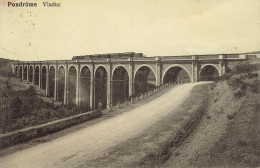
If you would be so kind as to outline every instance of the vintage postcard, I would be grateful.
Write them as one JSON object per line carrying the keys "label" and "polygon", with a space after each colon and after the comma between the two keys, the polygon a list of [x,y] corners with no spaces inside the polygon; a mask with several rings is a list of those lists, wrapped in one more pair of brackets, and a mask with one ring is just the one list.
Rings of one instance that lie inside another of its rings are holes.
{"label": "vintage postcard", "polygon": [[260,15],[260,0],[105,0],[0,0],[0,168],[50,168],[55,167],[64,168],[107,168],[134,168],[225,167],[260,167]]}

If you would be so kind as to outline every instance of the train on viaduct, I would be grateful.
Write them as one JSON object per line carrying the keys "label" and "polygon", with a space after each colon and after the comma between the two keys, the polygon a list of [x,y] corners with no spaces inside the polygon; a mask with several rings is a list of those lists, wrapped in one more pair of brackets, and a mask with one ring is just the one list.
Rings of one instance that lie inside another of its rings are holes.
{"label": "train on viaduct", "polygon": [[226,54],[204,55],[172,56],[161,56],[147,57],[141,53],[129,52],[125,53],[98,54],[94,55],[75,56],[70,60],[29,61],[16,61],[12,62],[13,73],[17,77],[32,83],[44,90],[47,96],[52,98],[67,105],[83,106],[92,109],[96,109],[101,103],[103,108],[109,108],[120,101],[128,100],[132,97],[139,95],[166,83],[180,83],[195,82],[203,80],[211,80],[218,76],[222,76],[226,71],[238,61],[248,60],[248,54]]}

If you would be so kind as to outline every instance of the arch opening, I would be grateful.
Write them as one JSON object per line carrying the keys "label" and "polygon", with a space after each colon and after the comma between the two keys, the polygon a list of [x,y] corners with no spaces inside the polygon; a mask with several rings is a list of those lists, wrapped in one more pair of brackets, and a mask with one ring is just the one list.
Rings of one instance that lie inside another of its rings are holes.
{"label": "arch opening", "polygon": [[107,72],[105,68],[101,66],[96,70],[95,75],[95,97],[94,101],[95,107],[97,110],[99,102],[100,103],[102,103],[102,108],[104,109],[106,108],[107,100]]}
{"label": "arch opening", "polygon": [[26,65],[24,68],[23,77],[24,80],[27,80],[27,73],[28,69]]}
{"label": "arch opening", "polygon": [[68,105],[72,105],[75,106],[76,104],[76,86],[77,72],[76,68],[73,66],[72,65],[69,69],[68,76]]}
{"label": "arch opening", "polygon": [[134,91],[133,95],[135,96],[138,96],[146,92],[155,88],[156,86],[156,78],[154,72],[147,66],[142,66],[144,67],[139,68],[135,75],[134,82]]}
{"label": "arch opening", "polygon": [[90,69],[86,66],[84,66],[81,70],[80,74],[79,83],[79,103],[80,107],[84,108],[87,111],[91,110],[90,107],[90,87],[91,83],[90,82],[91,74]]}
{"label": "arch opening", "polygon": [[44,65],[42,68],[41,77],[41,89],[47,90],[46,89],[46,85],[47,73],[47,69]]}
{"label": "arch opening", "polygon": [[33,67],[31,65],[29,68],[29,81],[32,82],[33,80]]}
{"label": "arch opening", "polygon": [[219,75],[219,73],[215,66],[211,65],[208,65],[204,66],[201,70],[199,80],[200,81],[215,81]]}
{"label": "arch opening", "polygon": [[163,78],[163,82],[164,84],[167,83],[179,84],[180,83],[187,83],[191,82],[191,80],[189,75],[183,68],[176,66],[169,68],[166,72]]}
{"label": "arch opening", "polygon": [[34,75],[35,85],[39,86],[39,68],[37,65],[35,69],[35,75],[34,73],[35,77]]}
{"label": "arch opening", "polygon": [[22,66],[20,66],[19,71],[19,76],[17,77],[22,78],[22,72],[23,74]]}
{"label": "arch opening", "polygon": [[19,75],[18,71],[18,67],[16,65],[15,68],[15,73],[14,71],[15,77],[18,77]]}
{"label": "arch opening", "polygon": [[53,66],[50,68],[49,75],[49,95],[48,96],[52,98],[54,98],[55,86],[55,69]]}
{"label": "arch opening", "polygon": [[127,100],[129,96],[129,76],[127,71],[124,67],[120,66],[116,68],[113,73],[111,86],[112,88],[112,105],[116,105],[119,101],[120,102]]}
{"label": "arch opening", "polygon": [[64,102],[64,98],[65,82],[65,70],[63,66],[61,66],[61,68],[60,66],[58,70],[57,83],[57,101],[61,101]]}

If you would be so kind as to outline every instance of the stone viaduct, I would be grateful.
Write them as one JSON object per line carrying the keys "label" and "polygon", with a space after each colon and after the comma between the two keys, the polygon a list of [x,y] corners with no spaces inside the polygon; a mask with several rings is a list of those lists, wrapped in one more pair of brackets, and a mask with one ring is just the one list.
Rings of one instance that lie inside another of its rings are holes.
{"label": "stone viaduct", "polygon": [[115,104],[119,101],[123,101],[166,83],[177,83],[196,82],[202,80],[211,80],[218,76],[222,75],[236,62],[248,59],[248,54],[227,54],[205,55],[173,56],[164,56],[146,57],[141,53],[127,52],[129,53],[121,53],[103,54],[79,56],[75,56],[70,60],[35,61],[13,61],[12,66],[14,75],[27,81],[31,82],[45,91],[46,95],[54,99],[54,101],[60,101],[67,105],[83,106],[92,109],[98,108],[98,103],[102,104],[103,108],[108,108]]}

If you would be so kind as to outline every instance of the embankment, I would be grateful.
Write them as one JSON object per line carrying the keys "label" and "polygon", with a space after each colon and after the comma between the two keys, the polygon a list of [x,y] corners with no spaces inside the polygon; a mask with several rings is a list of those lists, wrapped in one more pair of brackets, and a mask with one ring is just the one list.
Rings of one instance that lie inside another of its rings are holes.
{"label": "embankment", "polygon": [[258,76],[255,73],[249,72],[244,73],[234,74],[224,77],[224,79],[211,86],[208,108],[200,123],[193,133],[183,143],[180,147],[170,149],[171,153],[176,153],[162,166],[167,167],[260,167],[260,134],[259,129],[260,125],[259,102],[260,93]]}
{"label": "embankment", "polygon": [[[221,134],[216,137],[218,137],[216,143],[211,142],[212,146],[208,151],[200,154],[191,163],[192,166],[201,167],[239,167],[260,167],[260,104],[259,81],[253,73],[247,73],[245,74],[239,74],[233,76],[225,82],[221,82],[215,87],[214,92],[218,100],[214,104],[218,105],[217,111],[222,118],[216,116],[211,118],[217,120],[222,120],[221,129],[217,124],[215,128],[219,131],[222,130]],[[218,90],[224,92],[231,92],[230,96],[217,96]],[[209,136],[216,136],[213,131]],[[211,113],[217,113],[212,109]]]}

